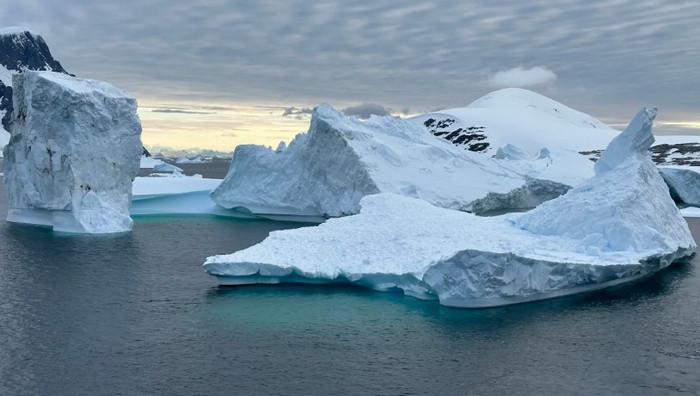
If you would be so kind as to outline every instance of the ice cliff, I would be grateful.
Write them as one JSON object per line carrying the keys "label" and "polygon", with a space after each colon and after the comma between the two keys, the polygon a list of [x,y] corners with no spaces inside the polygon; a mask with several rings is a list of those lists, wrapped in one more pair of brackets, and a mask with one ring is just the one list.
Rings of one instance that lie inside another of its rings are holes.
{"label": "ice cliff", "polygon": [[[526,191],[529,195],[518,203],[537,204],[546,199],[536,194],[543,189],[518,189],[526,185],[528,177],[514,170],[516,164],[465,151],[427,133],[415,123],[390,117],[373,117],[366,121],[346,116],[327,105],[321,105],[314,110],[308,134],[298,134],[288,147],[277,150],[251,145],[237,147],[225,180],[212,194],[214,201],[221,206],[244,214],[268,218],[319,221],[325,218],[355,214],[360,210],[359,201],[366,195],[386,192],[419,198],[441,207],[468,211],[472,210],[471,203],[484,198],[490,193],[512,195],[511,199],[494,202],[487,206],[491,209],[500,202],[517,202],[520,197],[516,191]],[[546,169],[550,159],[544,158],[536,166]],[[560,187],[552,182],[552,190]],[[539,184],[549,184],[546,180]]]}
{"label": "ice cliff", "polygon": [[613,141],[595,175],[583,185],[522,215],[514,214],[497,217],[482,217],[434,206],[426,201],[393,194],[368,195],[361,200],[362,211],[357,215],[334,219],[315,227],[274,232],[262,243],[233,254],[209,257],[204,264],[205,270],[225,285],[291,282],[314,283],[348,282],[384,291],[396,291],[420,298],[438,300],[441,304],[459,307],[488,307],[561,296],[605,287],[635,280],[692,255],[696,247],[687,225],[669,195],[667,188],[646,151],[652,142],[651,125],[656,113],[655,109],[645,109],[639,112],[628,128]]}
{"label": "ice cliff", "polygon": [[7,221],[50,226],[56,231],[80,233],[107,233],[128,231],[133,226],[129,211],[132,181],[138,172],[142,148],[140,139],[141,127],[136,111],[136,101],[125,92],[105,82],[79,79],[67,75],[50,72],[25,71],[14,75],[14,110],[12,114],[12,136],[4,151],[4,177],[8,199]]}

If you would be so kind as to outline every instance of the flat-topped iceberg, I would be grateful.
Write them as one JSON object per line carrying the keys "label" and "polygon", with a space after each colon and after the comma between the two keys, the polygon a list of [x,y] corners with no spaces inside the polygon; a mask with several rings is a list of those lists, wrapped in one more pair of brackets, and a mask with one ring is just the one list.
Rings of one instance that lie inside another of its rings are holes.
{"label": "flat-topped iceberg", "polygon": [[11,140],[4,150],[4,178],[8,200],[7,221],[50,226],[56,231],[79,233],[109,233],[129,231],[133,226],[129,215],[132,181],[138,172],[142,148],[140,139],[141,125],[136,112],[136,100],[125,92],[105,82],[80,79],[53,72],[27,71],[14,75],[14,109],[11,121]]}
{"label": "flat-topped iceberg", "polygon": [[[261,146],[237,146],[225,181],[211,194],[214,201],[225,208],[236,210],[243,214],[278,219],[321,221],[326,218],[355,214],[360,210],[359,201],[366,195],[381,193],[393,193],[422,199],[440,207],[468,211],[472,210],[471,203],[484,198],[490,193],[507,194],[525,185],[529,179],[495,159],[466,151],[427,133],[415,123],[391,117],[373,117],[366,121],[346,116],[327,105],[321,105],[314,110],[308,133],[298,135],[288,146],[274,150]],[[537,189],[525,190],[529,195],[521,201],[536,204],[548,199],[536,196]],[[498,202],[519,203],[518,195],[507,201]],[[543,157],[541,165],[546,169],[547,159]],[[491,208],[495,205],[482,205],[491,209],[511,209],[507,208]]]}
{"label": "flat-topped iceberg", "polygon": [[209,257],[204,264],[205,270],[225,285],[291,282],[316,283],[348,282],[384,291],[399,291],[418,298],[438,299],[441,304],[459,307],[488,307],[548,298],[597,289],[638,279],[692,255],[696,247],[686,223],[673,202],[663,181],[646,151],[653,140],[650,126],[657,111],[651,108],[640,111],[627,129],[610,143],[610,149],[593,178],[565,195],[545,203],[528,213],[493,217],[482,217],[437,207],[423,200],[392,194],[368,195],[361,200],[362,211],[356,215],[330,220],[316,227],[274,232],[262,243],[232,254]]}

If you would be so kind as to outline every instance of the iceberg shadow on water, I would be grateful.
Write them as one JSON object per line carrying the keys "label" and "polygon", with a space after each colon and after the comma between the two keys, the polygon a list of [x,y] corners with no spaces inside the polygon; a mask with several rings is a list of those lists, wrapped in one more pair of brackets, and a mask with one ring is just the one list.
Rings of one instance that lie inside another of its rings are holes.
{"label": "iceberg shadow on water", "polygon": [[360,214],[330,220],[316,227],[274,232],[262,243],[232,254],[208,257],[204,269],[223,285],[293,283],[324,283],[347,282],[383,291],[401,291],[405,294],[424,299],[437,299],[443,305],[459,307],[490,307],[562,296],[604,288],[640,279],[672,264],[692,257],[696,247],[688,226],[670,196],[666,185],[646,151],[654,140],[650,129],[657,109],[647,108],[639,112],[625,131],[613,140],[596,165],[596,175],[559,198],[549,201],[526,213],[485,218],[462,212],[436,207],[425,201],[394,194],[374,194],[362,198]]}

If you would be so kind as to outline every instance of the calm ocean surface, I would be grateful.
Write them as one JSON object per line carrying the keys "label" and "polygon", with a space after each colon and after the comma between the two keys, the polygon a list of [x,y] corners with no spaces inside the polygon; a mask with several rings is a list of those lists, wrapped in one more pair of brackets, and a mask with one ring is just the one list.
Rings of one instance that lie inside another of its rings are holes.
{"label": "calm ocean surface", "polygon": [[[132,234],[106,237],[57,235],[43,229],[5,223],[6,200],[0,185],[0,395],[162,394],[167,395],[228,394],[360,394],[364,395],[551,394],[700,394],[700,261],[670,268],[642,282],[595,293],[488,310],[457,310],[403,296],[360,289],[316,286],[255,286],[222,289],[201,268],[208,255],[233,252],[261,241],[271,230],[295,226],[276,222],[236,221],[205,217],[137,218]],[[689,219],[696,240],[700,240],[700,219]]]}

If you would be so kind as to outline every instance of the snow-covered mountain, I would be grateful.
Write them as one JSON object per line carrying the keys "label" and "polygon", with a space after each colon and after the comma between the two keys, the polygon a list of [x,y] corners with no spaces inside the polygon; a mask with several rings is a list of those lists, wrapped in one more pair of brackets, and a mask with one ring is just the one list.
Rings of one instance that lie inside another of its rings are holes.
{"label": "snow-covered mountain", "polygon": [[[471,103],[467,107],[448,109],[416,116],[408,119],[418,124],[434,135],[445,139],[466,150],[498,156],[498,150],[506,145],[510,147],[517,147],[519,152],[535,158],[542,146],[546,146],[550,151],[559,148],[577,151],[595,162],[607,144],[618,132],[590,115],[580,112],[542,95],[525,89],[507,88],[490,93]],[[653,161],[660,165],[679,165],[700,166],[700,137],[690,136],[657,136],[657,143],[650,149]]]}
{"label": "snow-covered mountain", "polygon": [[12,99],[12,74],[23,70],[46,71],[68,74],[58,60],[54,59],[45,41],[41,36],[21,27],[10,27],[8,28],[0,28],[0,117],[4,131],[0,131],[0,147],[5,145],[9,139],[9,126],[10,114],[13,108]]}
{"label": "snow-covered mountain", "polygon": [[442,110],[413,117],[409,120],[421,125],[431,133],[467,150],[495,155],[498,148],[508,145],[517,146],[534,157],[544,145],[551,150],[561,149],[587,150],[602,149],[618,132],[591,116],[573,109],[537,93],[527,90],[515,88],[508,88],[489,93],[465,107]]}

